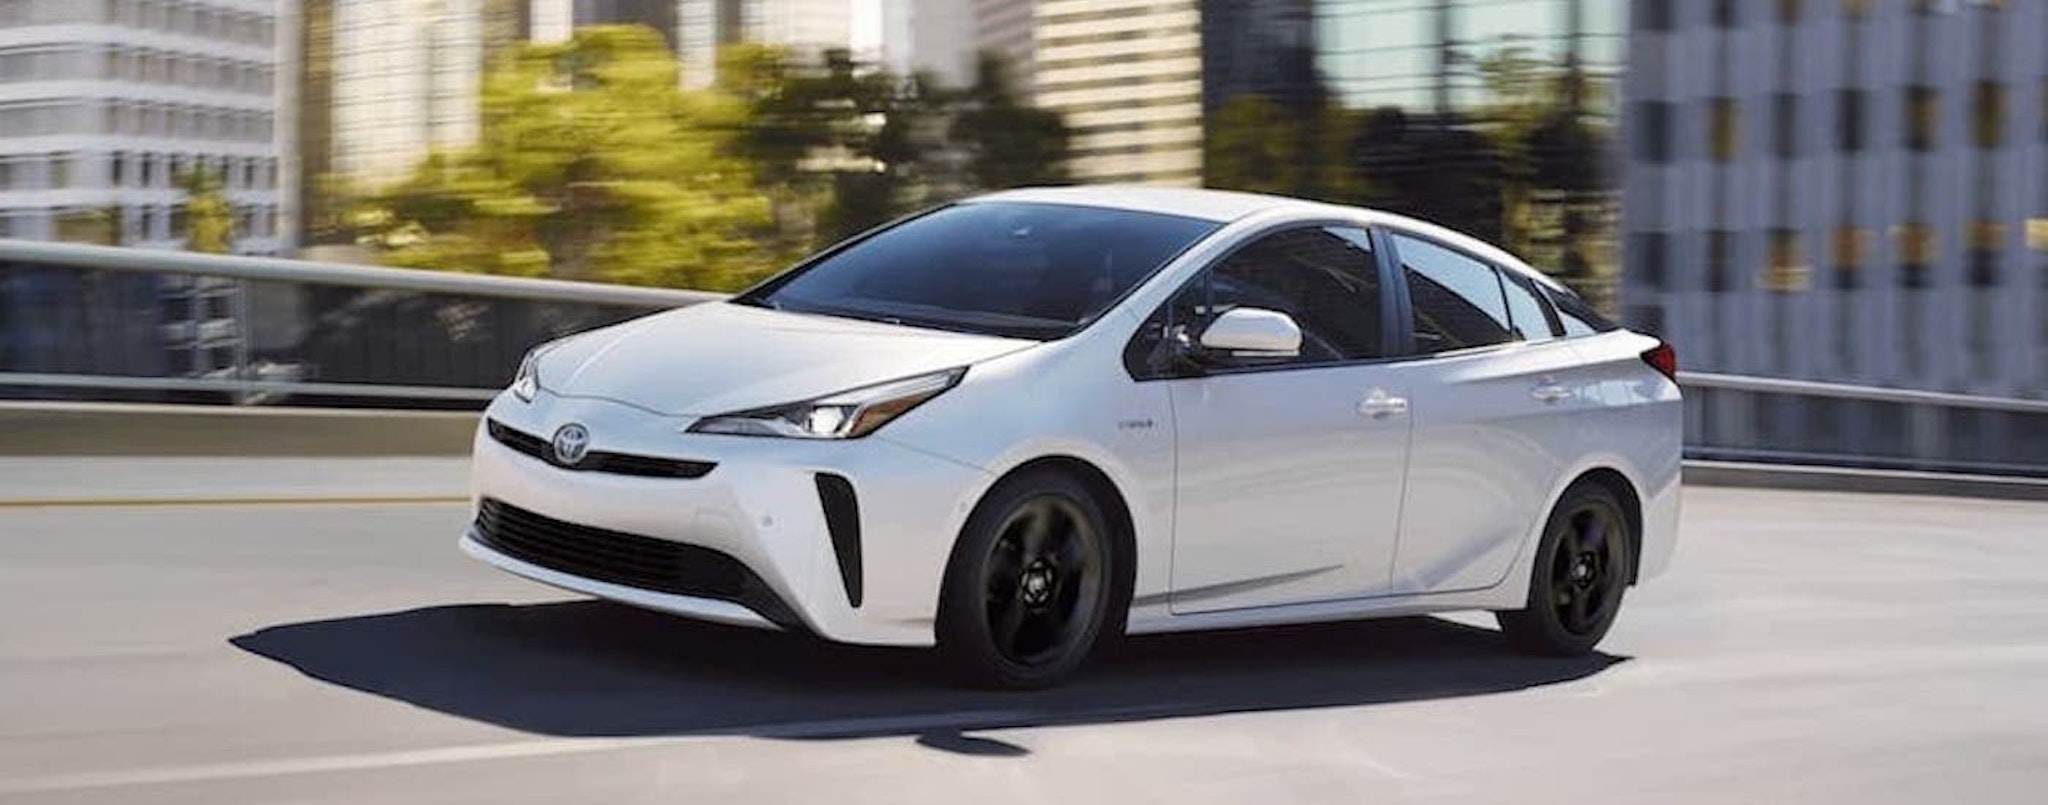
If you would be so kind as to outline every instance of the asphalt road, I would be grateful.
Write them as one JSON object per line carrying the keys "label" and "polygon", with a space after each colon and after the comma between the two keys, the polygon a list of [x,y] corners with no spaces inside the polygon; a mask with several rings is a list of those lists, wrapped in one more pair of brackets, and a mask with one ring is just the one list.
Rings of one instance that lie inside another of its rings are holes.
{"label": "asphalt road", "polygon": [[302,803],[1131,803],[2048,802],[2048,504],[1702,488],[1691,491],[1676,570],[1633,595],[1602,657],[1548,662],[1503,653],[1483,618],[1417,619],[1272,631],[1140,639],[1067,690],[1007,696],[935,688],[920,652],[831,648],[777,635],[703,626],[575,598],[497,574],[460,556],[453,545],[463,508],[445,503],[0,507],[0,803]]}

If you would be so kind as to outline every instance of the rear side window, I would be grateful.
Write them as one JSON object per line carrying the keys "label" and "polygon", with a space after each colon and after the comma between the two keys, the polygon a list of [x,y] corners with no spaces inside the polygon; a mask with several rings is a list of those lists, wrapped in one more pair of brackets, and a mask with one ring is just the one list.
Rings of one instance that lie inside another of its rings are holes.
{"label": "rear side window", "polygon": [[1500,276],[1491,265],[1456,251],[1422,240],[1397,233],[1392,235],[1413,309],[1415,342],[1418,352],[1432,353],[1494,345],[1513,341],[1512,319]]}
{"label": "rear side window", "polygon": [[1544,341],[1556,337],[1548,314],[1535,289],[1527,279],[1505,270],[1499,270],[1502,276],[1511,318],[1511,326],[1517,338],[1527,341]]}
{"label": "rear side window", "polygon": [[1564,330],[1564,337],[1588,335],[1616,330],[1620,326],[1602,316],[1577,294],[1567,291],[1551,289],[1549,294]]}

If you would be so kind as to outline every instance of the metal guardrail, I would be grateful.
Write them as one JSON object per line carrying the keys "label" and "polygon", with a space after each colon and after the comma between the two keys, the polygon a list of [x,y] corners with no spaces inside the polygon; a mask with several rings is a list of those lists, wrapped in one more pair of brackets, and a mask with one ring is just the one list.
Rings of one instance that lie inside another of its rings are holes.
{"label": "metal guardrail", "polygon": [[[504,386],[520,355],[537,342],[661,310],[724,298],[722,294],[260,258],[0,240],[0,397],[174,400],[474,407]],[[1687,453],[1696,458],[2048,476],[2048,401],[1783,379],[1689,372],[1679,375],[1686,392]]]}
{"label": "metal guardrail", "polygon": [[1786,379],[1703,373],[1680,373],[1680,382],[1685,388],[1685,432],[1689,458],[2048,477],[2048,400],[2012,398]]}
{"label": "metal guardrail", "polygon": [[457,404],[473,406],[504,386],[523,351],[545,340],[661,310],[724,298],[714,293],[275,259],[0,239],[0,397],[127,399],[190,401]]}

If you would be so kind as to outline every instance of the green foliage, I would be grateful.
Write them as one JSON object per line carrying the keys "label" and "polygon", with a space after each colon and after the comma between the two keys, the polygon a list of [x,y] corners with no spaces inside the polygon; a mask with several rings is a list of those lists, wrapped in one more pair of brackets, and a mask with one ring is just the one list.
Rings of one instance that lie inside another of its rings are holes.
{"label": "green foliage", "polygon": [[[1058,116],[1018,103],[999,61],[987,60],[975,88],[948,91],[926,76],[899,76],[835,50],[811,59],[763,46],[737,46],[722,52],[716,85],[702,91],[680,90],[678,65],[654,31],[633,27],[582,28],[567,44],[511,47],[496,58],[484,81],[480,141],[472,148],[429,156],[405,182],[370,193],[355,204],[332,204],[314,229],[352,232],[387,265],[712,289],[741,287],[802,254],[912,211],[980,189],[1066,182],[1067,131]],[[328,177],[315,191],[338,199],[349,191],[344,177]]]}
{"label": "green foliage", "polygon": [[1025,186],[1066,184],[1069,180],[1065,167],[1070,147],[1070,132],[1058,114],[1029,106],[1019,100],[1004,60],[992,54],[985,54],[979,59],[976,83],[965,92],[950,128],[950,140],[966,155],[966,173],[975,187],[991,190]]}
{"label": "green foliage", "polygon": [[178,213],[182,223],[179,228],[186,232],[186,248],[190,251],[215,254],[226,254],[232,250],[235,223],[233,206],[225,194],[223,182],[217,172],[201,168],[182,172],[175,179],[175,184],[186,194]]}
{"label": "green foliage", "polygon": [[429,158],[409,180],[376,196],[363,220],[387,263],[402,266],[714,289],[741,287],[774,267],[756,250],[756,240],[773,224],[768,197],[756,188],[753,165],[741,156],[737,133],[747,119],[747,107],[725,94],[679,90],[677,63],[654,31],[633,27],[584,28],[563,45],[525,45],[509,51],[487,75],[482,100],[482,131],[476,148]]}

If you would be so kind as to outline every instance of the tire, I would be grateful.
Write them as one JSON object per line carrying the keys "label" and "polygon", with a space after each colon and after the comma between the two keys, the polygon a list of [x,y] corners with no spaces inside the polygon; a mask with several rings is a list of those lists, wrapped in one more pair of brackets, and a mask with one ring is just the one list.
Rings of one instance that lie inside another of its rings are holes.
{"label": "tire", "polygon": [[1633,535],[1618,496],[1604,485],[1587,483],[1569,489],[1548,518],[1533,564],[1528,596],[1522,610],[1496,612],[1496,619],[1509,644],[1520,652],[1545,656],[1574,657],[1589,655],[1611,627],[1631,579]]}
{"label": "tire", "polygon": [[970,517],[952,553],[942,585],[936,628],[939,657],[956,680],[976,688],[1037,689],[1056,685],[1071,677],[1088,660],[1105,628],[1116,579],[1111,531],[1098,503],[1080,482],[1059,471],[1038,469],[1006,480],[990,491]]}

